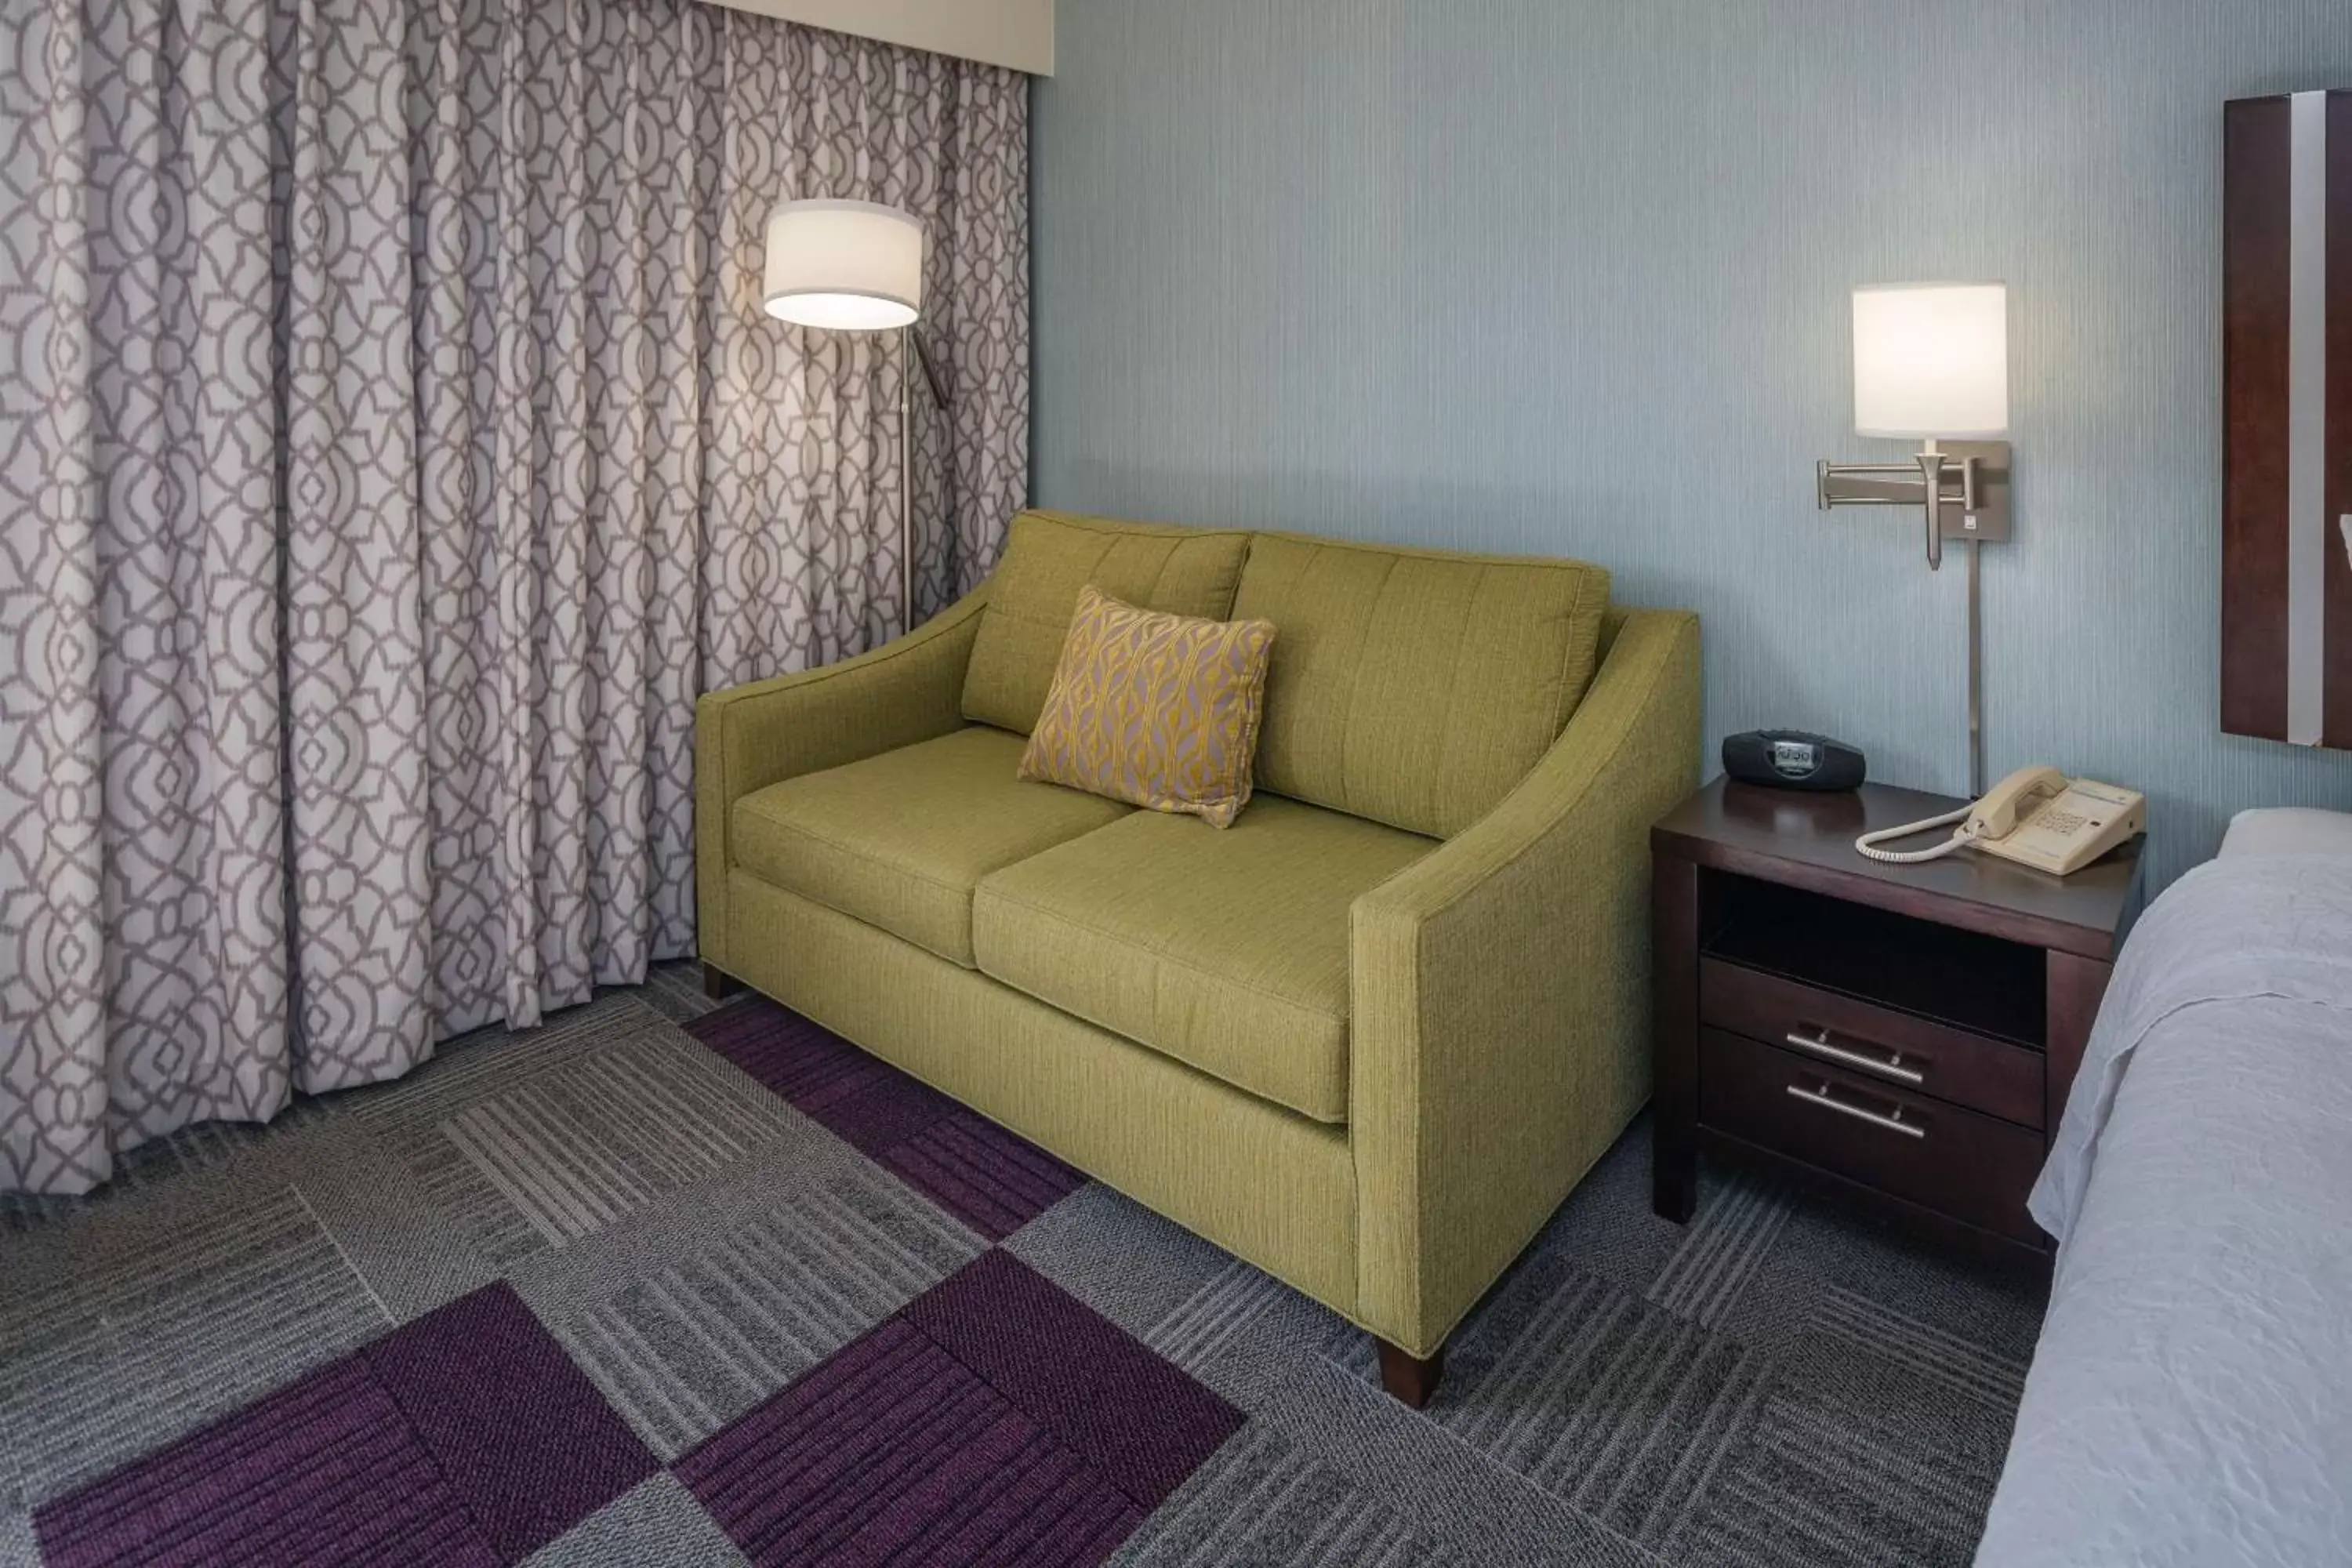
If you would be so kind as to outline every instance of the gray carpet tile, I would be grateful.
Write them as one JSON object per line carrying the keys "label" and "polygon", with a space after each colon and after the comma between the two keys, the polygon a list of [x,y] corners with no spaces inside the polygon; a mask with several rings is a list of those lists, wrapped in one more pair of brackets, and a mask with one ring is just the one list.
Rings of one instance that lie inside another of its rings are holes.
{"label": "gray carpet tile", "polygon": [[[1700,1215],[1685,1228],[1649,1212],[1647,1128],[1637,1125],[1587,1178],[1520,1261],[1452,1339],[1445,1382],[1426,1416],[1405,1416],[1401,1441],[1433,1426],[1451,1462],[1412,1467],[1437,1507],[1457,1521],[1527,1509],[1530,1489],[1557,1505],[1585,1559],[1727,1563],[1823,1561],[1959,1563],[1970,1558],[2009,1432],[2043,1299],[2038,1284],[1953,1258],[1744,1174],[1708,1172]],[[1297,1369],[1318,1357],[1368,1393],[1385,1418],[1369,1340],[1327,1310],[1121,1196],[1095,1185],[1073,1196],[1009,1240],[1007,1247],[1247,1410],[1295,1410],[1317,1383]],[[1867,1460],[1834,1466],[1796,1434],[1831,1419]],[[1519,1545],[1502,1540],[1475,1560],[1509,1561]],[[1328,1408],[1318,1419],[1328,1435],[1344,1417]]]}
{"label": "gray carpet tile", "polygon": [[0,1568],[41,1568],[39,1552],[29,1513],[0,1507]]}
{"label": "gray carpet tile", "polygon": [[632,1564],[658,1565],[662,1568],[749,1568],[748,1560],[684,1486],[665,1471],[644,1482],[525,1560],[525,1568],[617,1568]]}
{"label": "gray carpet tile", "polygon": [[0,1309],[0,1506],[34,1506],[268,1390],[382,1332],[392,1321],[296,1188],[283,1184],[190,1215],[173,1205],[142,1214],[129,1201],[85,1215],[10,1263],[11,1290]]}
{"label": "gray carpet tile", "polygon": [[1073,1194],[1007,1238],[1004,1247],[1137,1337],[1150,1342],[1162,1321],[1236,1262],[1232,1256],[1105,1185],[1092,1184]]}
{"label": "gray carpet tile", "polygon": [[405,1322],[500,1278],[499,1265],[472,1229],[453,1221],[434,1205],[424,1184],[393,1148],[366,1131],[355,1118],[341,1117],[288,1150],[283,1179],[297,1186],[351,1264],[394,1320]]}
{"label": "gray carpet tile", "polygon": [[1788,1196],[1752,1177],[1733,1179],[1716,1197],[1707,1223],[1693,1227],[1654,1278],[1644,1294],[1648,1300],[1685,1319],[1708,1324],[1717,1321],[1741,1296],[1771,1253],[1792,1212]]}
{"label": "gray carpet tile", "polygon": [[721,1004],[705,994],[700,965],[683,962],[657,966],[638,993],[646,1003],[673,1020],[681,1023],[698,1016]]}
{"label": "gray carpet tile", "polygon": [[1111,1561],[1116,1568],[1455,1568],[1465,1561],[1450,1547],[1426,1535],[1410,1517],[1379,1494],[1359,1487],[1267,1428],[1253,1423],[1235,1435],[1162,1506]]}
{"label": "gray carpet tile", "polygon": [[[1433,1404],[1432,1418],[1466,1444],[1624,1538],[1652,1549],[1662,1542],[1747,1431],[1763,1395],[1769,1368],[1748,1349],[1607,1281],[1582,1274],[1555,1254],[1533,1259],[1450,1345],[1446,1373],[1451,1395]],[[1360,1334],[1341,1337],[1368,1380],[1375,1374]]]}
{"label": "gray carpet tile", "polygon": [[[1958,1564],[1969,1561],[1999,1468],[2044,1300],[2037,1283],[1978,1267],[1753,1178],[1706,1171],[1698,1216],[1685,1228],[1650,1213],[1647,1125],[1638,1123],[1589,1175],[1450,1342],[1445,1384],[1425,1414],[1381,1393],[1369,1339],[1331,1311],[1104,1186],[1083,1185],[1005,1239],[1003,1248],[1238,1408],[1245,1422],[1124,1544],[1121,1564]],[[503,1278],[629,1426],[665,1462],[677,1460],[982,1253],[971,1229],[688,1036],[678,1025],[709,1010],[697,970],[680,964],[520,1034],[482,1030],[399,1082],[307,1101],[267,1130],[197,1128],[129,1157],[122,1180],[89,1199],[0,1202],[0,1568],[37,1561],[24,1510],[420,1315]],[[665,1474],[615,1500],[531,1559],[537,1564],[742,1562],[699,1502]]]}
{"label": "gray carpet tile", "polygon": [[78,1197],[52,1197],[19,1193],[0,1193],[0,1236],[26,1233],[36,1226],[69,1217],[194,1173],[218,1168],[259,1144],[286,1139],[338,1112],[334,1099],[299,1100],[268,1124],[203,1122],[145,1143],[118,1157],[115,1177],[96,1193]]}
{"label": "gray carpet tile", "polygon": [[1507,1568],[1624,1568],[1658,1563],[1659,1558],[1455,1436],[1437,1421],[1409,1410],[1354,1372],[1322,1357],[1309,1356],[1288,1364],[1266,1383],[1252,1420],[1402,1512],[1430,1539],[1443,1542],[1466,1563]]}
{"label": "gray carpet tile", "polygon": [[657,1456],[672,1460],[943,1279],[977,1250],[963,1232],[942,1221],[925,1222],[882,1183],[845,1176],[778,1198],[767,1213],[745,1219],[688,1257],[633,1278],[626,1286],[575,1312],[541,1313],[579,1362]]}
{"label": "gray carpet tile", "polygon": [[1706,1237],[1718,1221],[1725,1194],[1713,1181],[1703,1187],[1701,1210],[1687,1227],[1660,1217],[1651,1210],[1651,1168],[1647,1136],[1630,1136],[1620,1140],[1582,1178],[1526,1250],[1526,1260],[1555,1254],[1568,1257],[1580,1271],[1618,1284],[1638,1294],[1649,1294],[1678,1253],[1707,1247]]}
{"label": "gray carpet tile", "polygon": [[1780,1565],[1911,1563],[1969,1563],[1999,1465],[1974,1464],[1903,1423],[1883,1420],[1885,1387],[1862,1399],[1790,1385],[1777,1390],[1741,1448],[1722,1469],[1701,1506],[1682,1522],[1673,1544],[1675,1557],[1686,1563],[1740,1562]]}
{"label": "gray carpet tile", "polygon": [[368,1091],[348,1112],[411,1168],[435,1209],[478,1243],[497,1264],[507,1268],[544,1248],[567,1247],[661,1196],[707,1180],[752,1151],[793,1137],[802,1119],[739,1072],[675,1035],[669,1020],[630,991],[608,994],[537,1032],[449,1048],[401,1085]]}

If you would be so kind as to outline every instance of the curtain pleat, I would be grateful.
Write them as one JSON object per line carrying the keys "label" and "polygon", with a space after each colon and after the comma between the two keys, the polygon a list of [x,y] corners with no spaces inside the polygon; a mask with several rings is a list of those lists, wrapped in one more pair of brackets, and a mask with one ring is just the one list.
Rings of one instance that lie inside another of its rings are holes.
{"label": "curtain pleat", "polygon": [[678,0],[26,0],[0,23],[0,322],[16,344],[0,383],[0,1188],[73,1194],[106,1179],[117,1151],[205,1118],[266,1119],[291,1096],[397,1077],[451,1035],[491,1022],[522,1026],[693,948],[691,725],[697,692],[855,654],[900,630],[898,342],[784,328],[758,307],[765,215],[780,198],[819,195],[892,201],[922,216],[929,238],[924,333],[956,398],[938,413],[916,372],[917,607],[934,610],[982,575],[1027,480],[1025,83],[1016,75]]}

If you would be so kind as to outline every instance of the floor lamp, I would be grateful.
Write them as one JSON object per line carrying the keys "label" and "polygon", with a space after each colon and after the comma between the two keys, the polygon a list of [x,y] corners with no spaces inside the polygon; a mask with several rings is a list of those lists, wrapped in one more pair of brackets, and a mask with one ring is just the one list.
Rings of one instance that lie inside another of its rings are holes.
{"label": "floor lamp", "polygon": [[896,331],[901,362],[898,405],[901,480],[899,531],[900,573],[905,630],[915,626],[912,510],[914,483],[911,404],[912,374],[919,364],[936,407],[947,406],[941,380],[914,329],[921,314],[924,237],[920,219],[895,206],[853,200],[816,199],[785,202],[771,214],[766,227],[762,304],[768,315],[788,322],[821,330],[857,332]]}

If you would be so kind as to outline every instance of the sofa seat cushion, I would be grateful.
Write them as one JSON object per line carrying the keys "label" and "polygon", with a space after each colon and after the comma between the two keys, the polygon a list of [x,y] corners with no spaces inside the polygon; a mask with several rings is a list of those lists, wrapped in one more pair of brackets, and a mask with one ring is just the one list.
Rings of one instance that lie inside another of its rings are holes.
{"label": "sofa seat cushion", "polygon": [[1433,840],[1287,799],[1263,797],[1222,832],[1194,819],[1143,811],[988,876],[974,899],[973,942],[981,970],[1006,984],[1322,1122],[1347,1119],[1350,905],[1355,898],[1436,847]]}
{"label": "sofa seat cushion", "polygon": [[971,926],[973,889],[990,872],[1128,816],[1130,807],[1092,795],[1015,777],[1025,742],[1017,735],[976,726],[834,769],[801,775],[749,794],[735,804],[730,833],[738,864],[760,878],[897,935],[965,967],[974,967]]}

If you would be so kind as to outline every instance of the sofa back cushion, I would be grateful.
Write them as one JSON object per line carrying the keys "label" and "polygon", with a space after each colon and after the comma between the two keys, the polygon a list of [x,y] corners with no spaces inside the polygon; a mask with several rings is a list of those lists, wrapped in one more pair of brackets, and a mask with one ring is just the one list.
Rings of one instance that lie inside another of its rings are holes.
{"label": "sofa back cushion", "polygon": [[1517,784],[1560,733],[1594,672],[1610,582],[1604,569],[1574,561],[1465,555],[1263,533],[1255,537],[1231,612],[1234,618],[1266,619],[1276,627],[1256,765],[1257,787],[1424,835],[1447,837],[1475,822]]}
{"label": "sofa back cushion", "polygon": [[987,599],[967,671],[961,710],[968,720],[1025,734],[1033,730],[1042,710],[1082,587],[1091,584],[1111,597],[1142,608],[1220,621],[1228,619],[1251,535],[1240,531],[1212,531],[1030,510],[1013,517],[1002,555],[988,583]]}

